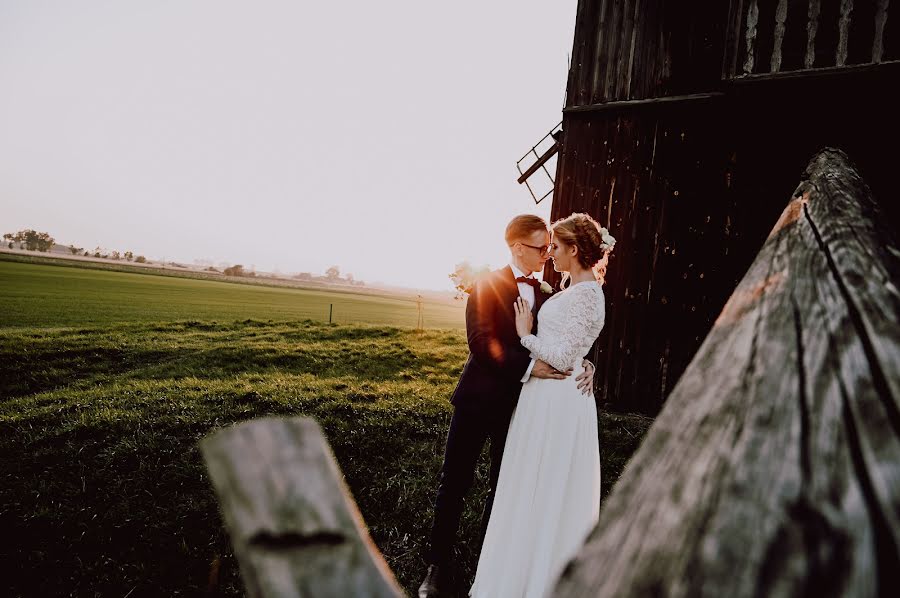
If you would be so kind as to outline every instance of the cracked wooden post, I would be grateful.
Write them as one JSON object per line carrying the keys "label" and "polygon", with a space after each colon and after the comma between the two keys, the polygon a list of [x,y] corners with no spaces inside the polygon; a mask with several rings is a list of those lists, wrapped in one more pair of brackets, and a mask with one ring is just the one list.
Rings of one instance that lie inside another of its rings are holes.
{"label": "cracked wooden post", "polygon": [[900,253],[864,182],[841,151],[824,150],[814,157],[799,188],[676,387],[604,505],[598,523],[579,556],[566,568],[553,596],[900,596],[900,551]]}
{"label": "cracked wooden post", "polygon": [[372,543],[360,514],[342,479],[342,475],[319,427],[313,420],[304,418],[262,418],[221,430],[201,441],[201,447],[241,571],[247,594],[252,597],[346,596],[400,597],[403,593],[377,548]]}

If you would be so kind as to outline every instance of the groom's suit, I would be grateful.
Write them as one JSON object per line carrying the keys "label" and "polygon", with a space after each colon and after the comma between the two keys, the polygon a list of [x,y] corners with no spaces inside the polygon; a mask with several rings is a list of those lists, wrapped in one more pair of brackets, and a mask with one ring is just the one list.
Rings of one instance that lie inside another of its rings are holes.
{"label": "groom's suit", "polygon": [[[528,350],[521,345],[515,326],[514,303],[521,294],[511,267],[507,267],[492,272],[478,280],[470,294],[466,308],[466,330],[470,353],[451,400],[454,406],[435,504],[434,520],[427,559],[431,564],[445,565],[449,562],[463,508],[463,499],[471,487],[478,459],[487,439],[491,440],[490,487],[482,518],[482,537],[486,528],[497,483],[506,436],[512,414],[519,396],[525,374],[530,371],[531,358]],[[548,295],[535,288],[532,311],[535,315]],[[533,332],[537,328],[536,317]]]}

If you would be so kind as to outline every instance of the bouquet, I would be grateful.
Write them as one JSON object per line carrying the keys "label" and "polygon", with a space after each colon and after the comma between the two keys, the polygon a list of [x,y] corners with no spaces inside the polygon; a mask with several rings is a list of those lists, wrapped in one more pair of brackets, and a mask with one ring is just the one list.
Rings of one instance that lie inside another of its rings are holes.
{"label": "bouquet", "polygon": [[476,269],[469,262],[465,261],[456,265],[454,271],[448,275],[454,284],[457,292],[456,299],[462,299],[471,292],[477,279],[481,276],[490,271],[486,265]]}

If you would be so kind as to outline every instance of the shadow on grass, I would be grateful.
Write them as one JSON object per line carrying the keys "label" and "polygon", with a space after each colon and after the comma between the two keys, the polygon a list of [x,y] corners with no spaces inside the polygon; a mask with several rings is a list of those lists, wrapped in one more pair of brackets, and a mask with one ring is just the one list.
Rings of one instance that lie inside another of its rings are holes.
{"label": "shadow on grass", "polygon": [[[406,380],[425,373],[432,374],[435,363],[424,363],[405,343],[410,332],[394,328],[331,326],[309,321],[272,323],[247,320],[231,323],[178,322],[149,325],[125,325],[108,329],[72,329],[36,334],[28,330],[0,335],[0,400],[46,392],[80,383],[104,382],[117,375],[137,379],[175,379],[189,377],[212,379],[248,373],[310,374],[329,377],[343,376],[380,381],[404,376]],[[452,338],[445,343],[459,345],[459,338]]]}
{"label": "shadow on grass", "polygon": [[165,359],[165,353],[160,351],[135,351],[121,348],[97,346],[87,347],[57,347],[38,345],[22,349],[10,347],[0,350],[0,400],[50,391],[82,380],[107,379],[141,366],[148,362],[153,363]]}
{"label": "shadow on grass", "polygon": [[144,407],[142,418],[92,419],[68,409],[56,416],[56,430],[42,416],[15,426],[0,423],[0,479],[5,483],[0,493],[1,520],[8,537],[21,539],[2,548],[3,561],[18,564],[15,573],[2,579],[3,595],[124,595],[130,591],[132,596],[197,595],[204,592],[211,560],[221,559],[220,594],[234,596],[242,594],[239,576],[198,447],[198,441],[218,427],[263,415],[310,415],[320,422],[364,516],[372,525],[372,536],[403,580],[406,567],[418,575],[433,486],[448,417],[442,410],[423,417],[409,411],[333,410],[327,402],[290,405],[262,396],[237,395],[221,400],[215,409],[203,405],[184,413],[180,405],[162,403]]}
{"label": "shadow on grass", "polygon": [[[314,417],[322,426],[373,537],[404,589],[413,594],[425,570],[423,555],[451,409],[447,401],[465,354],[465,338],[458,334],[289,323],[242,322],[227,324],[181,322],[172,324],[18,334],[16,349],[0,349],[0,356],[23,354],[14,366],[0,363],[0,373],[11,375],[19,394],[0,404],[0,526],[14,542],[0,543],[0,562],[15,564],[8,575],[0,577],[0,595],[91,595],[170,596],[204,594],[212,560],[220,559],[219,595],[242,596],[242,586],[197,443],[216,428],[265,415]],[[600,426],[604,497],[651,422],[646,418],[601,413]],[[482,457],[462,521],[457,556],[456,591],[466,592],[476,566],[478,528],[487,475],[487,456]]]}
{"label": "shadow on grass", "polygon": [[310,374],[326,377],[352,376],[359,379],[378,381],[396,378],[402,372],[409,370],[418,370],[422,365],[415,354],[408,348],[398,343],[380,349],[376,357],[362,348],[317,344],[311,347],[302,346],[292,347],[273,345],[216,346],[208,349],[175,349],[168,353],[158,365],[147,365],[128,374],[130,378],[141,379],[180,378],[188,377],[211,379],[250,373],[261,373]]}

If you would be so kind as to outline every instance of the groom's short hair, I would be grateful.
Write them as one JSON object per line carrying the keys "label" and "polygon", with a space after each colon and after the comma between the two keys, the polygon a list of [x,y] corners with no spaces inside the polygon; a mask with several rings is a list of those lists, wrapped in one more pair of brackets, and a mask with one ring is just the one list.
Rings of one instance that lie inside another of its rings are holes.
{"label": "groom's short hair", "polygon": [[511,246],[518,241],[525,240],[534,233],[540,231],[544,232],[548,231],[547,223],[541,218],[535,215],[527,214],[523,214],[513,218],[506,227],[505,238],[507,245]]}

